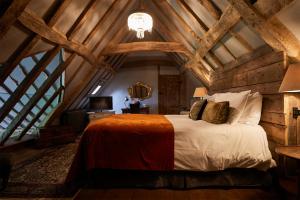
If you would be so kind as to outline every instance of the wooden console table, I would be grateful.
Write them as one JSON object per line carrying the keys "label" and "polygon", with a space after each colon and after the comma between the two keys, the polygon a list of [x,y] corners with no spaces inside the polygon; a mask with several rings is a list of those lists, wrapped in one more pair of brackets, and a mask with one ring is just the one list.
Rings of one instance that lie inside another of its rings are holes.
{"label": "wooden console table", "polygon": [[[139,113],[142,114],[150,114],[150,107],[148,106],[144,107],[140,107],[140,109]],[[130,113],[132,113],[130,108],[123,108],[121,109],[123,114]]]}

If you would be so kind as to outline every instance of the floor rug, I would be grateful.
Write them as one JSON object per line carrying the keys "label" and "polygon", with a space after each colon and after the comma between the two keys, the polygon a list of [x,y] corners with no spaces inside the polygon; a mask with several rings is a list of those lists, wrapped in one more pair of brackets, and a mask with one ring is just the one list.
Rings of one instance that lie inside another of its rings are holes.
{"label": "floor rug", "polygon": [[54,196],[58,197],[66,195],[72,192],[70,191],[65,191],[71,189],[66,187],[64,183],[79,143],[72,143],[70,144],[52,147],[44,150],[42,154],[37,158],[20,163],[18,166],[14,166],[10,176],[8,185],[6,189],[0,193],[0,196],[18,196],[22,197],[43,196]]}

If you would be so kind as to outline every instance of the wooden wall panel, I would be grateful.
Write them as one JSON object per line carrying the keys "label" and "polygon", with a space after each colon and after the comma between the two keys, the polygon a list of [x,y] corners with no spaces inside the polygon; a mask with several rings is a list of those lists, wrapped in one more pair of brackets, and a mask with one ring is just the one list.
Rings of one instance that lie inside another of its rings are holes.
{"label": "wooden wall panel", "polygon": [[213,82],[210,88],[210,93],[223,92],[237,92],[245,90],[252,90],[252,92],[260,92],[263,96],[263,105],[261,123],[260,123],[267,133],[268,140],[276,144],[288,144],[288,138],[287,123],[286,119],[287,115],[285,110],[284,101],[284,95],[279,93],[278,92],[281,82],[284,76],[287,63],[287,56],[282,52],[271,52],[256,58],[240,65],[232,67],[230,66],[222,70],[218,70],[214,77]]}

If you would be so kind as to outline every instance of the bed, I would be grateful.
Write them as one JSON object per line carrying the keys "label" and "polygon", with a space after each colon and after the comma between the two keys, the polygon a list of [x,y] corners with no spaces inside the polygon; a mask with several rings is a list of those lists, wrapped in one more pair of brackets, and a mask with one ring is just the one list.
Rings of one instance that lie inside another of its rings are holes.
{"label": "bed", "polygon": [[266,133],[259,124],[262,107],[262,95],[257,92],[253,93],[249,90],[236,93],[217,93],[202,100],[195,102],[191,108],[190,115],[153,115],[135,114],[115,115],[91,122],[83,134],[74,164],[78,172],[86,172],[90,178],[104,181],[105,185],[109,183],[114,184],[124,183],[118,186],[142,186],[187,188],[203,186],[236,186],[269,185],[276,180],[274,171],[276,164],[271,155],[268,145]]}
{"label": "bed", "polygon": [[[233,125],[225,124],[212,124],[202,120],[194,121],[189,119],[188,115],[167,115],[163,116],[157,115],[127,114],[125,115],[115,115],[92,122],[87,128],[81,140],[81,144],[76,156],[77,171],[87,172],[92,179],[102,180],[102,184],[109,184],[122,187],[128,186],[190,188],[204,186],[269,185],[272,181],[268,171],[276,166],[269,150],[265,131],[258,125],[237,124]],[[161,139],[166,129],[173,131],[173,135],[169,133]],[[154,124],[148,121],[152,118]],[[159,127],[156,131],[153,127]]]}

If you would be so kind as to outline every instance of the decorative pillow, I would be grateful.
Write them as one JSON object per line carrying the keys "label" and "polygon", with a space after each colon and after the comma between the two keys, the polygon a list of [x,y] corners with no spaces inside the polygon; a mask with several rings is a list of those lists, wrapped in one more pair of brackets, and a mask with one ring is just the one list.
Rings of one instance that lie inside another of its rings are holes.
{"label": "decorative pillow", "polygon": [[190,110],[189,117],[190,118],[194,120],[200,120],[202,116],[204,109],[207,103],[207,100],[201,100],[194,102],[194,103],[191,108]]}
{"label": "decorative pillow", "polygon": [[259,124],[260,118],[261,118],[262,102],[263,98],[261,94],[259,92],[255,92],[257,93],[249,94],[247,103],[243,112],[238,122],[240,123],[256,125]]}
{"label": "decorative pillow", "polygon": [[230,109],[228,121],[230,124],[234,124],[237,123],[240,118],[242,114],[248,99],[248,95],[250,94],[251,90],[247,90],[249,91],[245,91],[237,93],[233,93],[229,92],[225,93],[217,93],[213,95],[215,100],[213,101],[218,102],[230,101],[229,102]]}
{"label": "decorative pillow", "polygon": [[218,124],[226,123],[228,119],[229,113],[229,102],[227,101],[223,102],[219,102],[217,103],[209,100],[206,106],[202,115],[202,120],[206,121],[211,123]]}

